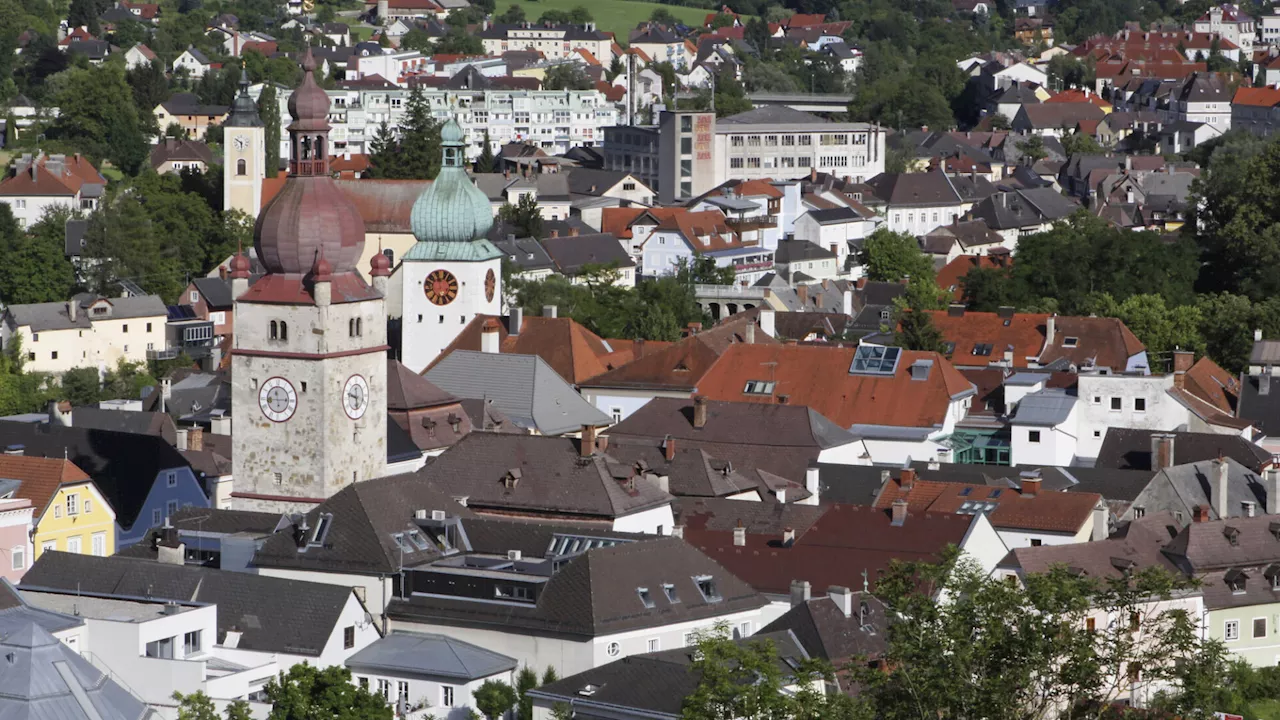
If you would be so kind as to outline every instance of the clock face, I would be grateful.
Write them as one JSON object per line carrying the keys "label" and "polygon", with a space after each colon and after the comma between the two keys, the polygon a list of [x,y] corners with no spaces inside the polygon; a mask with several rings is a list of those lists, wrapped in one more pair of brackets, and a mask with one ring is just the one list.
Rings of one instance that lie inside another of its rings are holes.
{"label": "clock face", "polygon": [[248,139],[243,136],[239,136],[235,138],[234,143],[235,148],[240,151],[244,151],[248,147],[249,143]]}
{"label": "clock face", "polygon": [[345,412],[353,420],[361,418],[364,414],[367,408],[369,400],[369,390],[367,382],[362,376],[357,374],[350,377],[344,387],[342,401]]}
{"label": "clock face", "polygon": [[442,269],[437,269],[428,275],[424,284],[424,291],[429,301],[438,306],[444,306],[449,304],[457,297],[459,286],[457,279],[452,273]]}
{"label": "clock face", "polygon": [[264,382],[259,388],[259,402],[261,410],[266,417],[274,422],[284,422],[290,419],[296,411],[298,402],[296,391],[288,381],[280,377],[272,377]]}
{"label": "clock face", "polygon": [[487,302],[492,302],[495,294],[496,286],[496,277],[493,269],[488,269],[485,280],[485,294]]}

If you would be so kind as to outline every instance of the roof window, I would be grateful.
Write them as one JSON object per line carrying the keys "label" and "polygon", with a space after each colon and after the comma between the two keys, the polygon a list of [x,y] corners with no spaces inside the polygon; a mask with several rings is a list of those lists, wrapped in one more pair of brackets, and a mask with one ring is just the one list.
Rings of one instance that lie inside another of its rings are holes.
{"label": "roof window", "polygon": [[1078,347],[1078,337],[1065,337],[1063,340],[1063,347]]}
{"label": "roof window", "polygon": [[743,392],[744,394],[763,395],[768,395],[772,394],[776,383],[774,381],[752,380],[746,383]]}
{"label": "roof window", "polygon": [[646,609],[652,609],[656,606],[648,588],[646,587],[638,587],[637,592],[640,599]]}
{"label": "roof window", "polygon": [[706,602],[721,602],[723,599],[719,592],[714,578],[709,575],[694,576],[693,579],[699,591]]}

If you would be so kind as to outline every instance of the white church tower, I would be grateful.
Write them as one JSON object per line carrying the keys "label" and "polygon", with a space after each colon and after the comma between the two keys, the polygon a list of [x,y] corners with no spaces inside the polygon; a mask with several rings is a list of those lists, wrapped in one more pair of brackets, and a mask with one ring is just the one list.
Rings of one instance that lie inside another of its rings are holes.
{"label": "white church tower", "polygon": [[246,73],[242,70],[239,93],[224,124],[223,157],[223,208],[242,210],[252,219],[256,220],[261,210],[262,185],[265,174],[265,128],[255,104],[248,94],[249,81]]}
{"label": "white church tower", "polygon": [[372,267],[373,288],[355,270],[364,242],[365,228],[357,208],[329,177],[328,97],[313,79],[314,60],[308,50],[302,86],[289,99],[291,147],[289,177],[280,192],[263,211],[255,227],[256,254],[268,273],[248,288],[249,260],[237,253],[231,267],[236,329],[232,354],[233,392],[233,508],[279,512],[304,511],[351,484],[381,476],[386,472],[386,342],[385,290],[389,261],[379,254]]}
{"label": "white church tower", "polygon": [[495,315],[501,312],[501,252],[485,236],[494,222],[488,197],[477,188],[465,172],[463,132],[452,118],[442,129],[443,162],[439,176],[416,201],[411,211],[411,226],[417,242],[404,253],[399,270],[401,301],[401,362],[413,372],[422,372],[476,315]]}

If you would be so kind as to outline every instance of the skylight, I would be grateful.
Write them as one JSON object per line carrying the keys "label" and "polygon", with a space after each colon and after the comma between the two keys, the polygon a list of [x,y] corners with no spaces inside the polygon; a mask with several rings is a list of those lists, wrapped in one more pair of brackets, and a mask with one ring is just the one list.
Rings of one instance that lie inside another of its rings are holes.
{"label": "skylight", "polygon": [[1076,347],[1078,344],[1078,338],[1074,337],[1065,337],[1063,341],[1064,347]]}
{"label": "skylight", "polygon": [[646,609],[652,609],[656,606],[648,588],[646,587],[637,587],[637,592],[641,601]]}
{"label": "skylight", "polygon": [[901,353],[901,348],[878,346],[859,346],[856,351],[854,359],[849,372],[855,374],[894,375]]}
{"label": "skylight", "polygon": [[675,586],[669,583],[663,583],[663,589],[668,601],[671,603],[679,603],[680,601],[678,593]]}
{"label": "skylight", "polygon": [[694,581],[705,601],[710,602],[718,602],[723,599],[719,593],[714,578],[708,575],[693,577]]}
{"label": "skylight", "polygon": [[987,343],[977,343],[973,346],[972,355],[977,356],[990,356],[993,349],[993,344]]}
{"label": "skylight", "polygon": [[772,381],[752,380],[747,382],[744,388],[744,394],[765,395],[771,395],[776,383]]}

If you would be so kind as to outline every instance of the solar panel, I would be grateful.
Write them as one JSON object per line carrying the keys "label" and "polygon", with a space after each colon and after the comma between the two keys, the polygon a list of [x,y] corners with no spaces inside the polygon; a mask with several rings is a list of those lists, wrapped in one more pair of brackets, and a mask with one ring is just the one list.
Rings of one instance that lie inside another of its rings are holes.
{"label": "solar panel", "polygon": [[900,358],[901,349],[896,347],[874,346],[858,346],[849,373],[862,374],[891,375],[895,373],[897,364]]}

